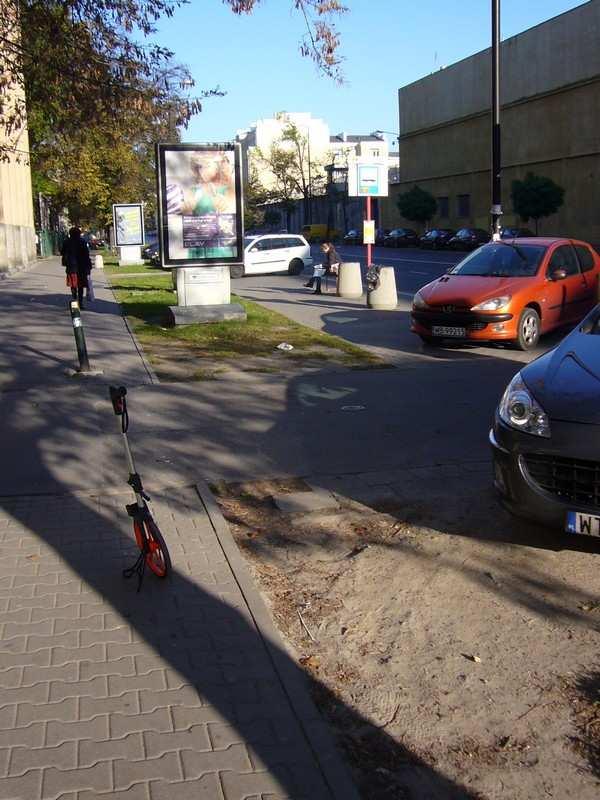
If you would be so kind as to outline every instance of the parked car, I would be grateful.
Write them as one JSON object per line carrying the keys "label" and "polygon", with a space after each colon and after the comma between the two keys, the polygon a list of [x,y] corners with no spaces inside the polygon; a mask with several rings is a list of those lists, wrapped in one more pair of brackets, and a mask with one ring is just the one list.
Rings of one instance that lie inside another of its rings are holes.
{"label": "parked car", "polygon": [[344,235],[343,239],[343,243],[347,245],[363,245],[363,238],[362,231],[358,231],[357,229],[351,229]]}
{"label": "parked car", "polygon": [[441,277],[421,288],[416,294],[413,301],[411,329],[427,343],[435,343],[448,338],[477,342],[500,341],[512,343],[524,351],[536,347],[540,335],[561,326],[579,321],[594,306],[600,265],[600,257],[590,245],[584,242],[562,238],[521,239],[518,243],[505,240],[487,244],[470,254]]}
{"label": "parked car", "polygon": [[151,260],[154,256],[159,254],[159,248],[158,239],[157,235],[153,234],[146,234],[145,238],[146,242],[142,249],[141,254],[143,259]]}
{"label": "parked car", "polygon": [[508,510],[517,515],[529,518],[572,534],[600,537],[600,306],[596,306],[583,322],[556,347],[523,368],[509,384],[498,407],[490,435],[494,464],[495,486]]}
{"label": "parked car", "polygon": [[389,247],[397,247],[416,246],[418,243],[418,235],[414,230],[405,228],[392,229],[384,240],[384,246]]}
{"label": "parked car", "polygon": [[310,247],[304,236],[289,234],[268,234],[263,236],[245,237],[244,242],[244,264],[231,266],[230,271],[231,278],[239,278],[249,274],[265,274],[277,272],[287,272],[293,275],[298,275],[307,267],[312,266],[313,260],[310,254]]}
{"label": "parked car", "polygon": [[375,234],[375,246],[384,246],[385,237],[390,234],[390,229],[377,228]]}
{"label": "parked car", "polygon": [[455,231],[451,229],[446,229],[436,228],[430,230],[421,236],[419,238],[418,243],[421,248],[439,249],[446,246],[453,235],[454,235]]}
{"label": "parked car", "polygon": [[472,228],[464,228],[457,231],[455,235],[448,240],[448,248],[456,250],[472,250],[490,241],[491,237],[490,233],[482,229]]}
{"label": "parked car", "polygon": [[527,228],[511,227],[502,227],[500,230],[500,235],[502,239],[527,238],[531,238],[536,235]]}

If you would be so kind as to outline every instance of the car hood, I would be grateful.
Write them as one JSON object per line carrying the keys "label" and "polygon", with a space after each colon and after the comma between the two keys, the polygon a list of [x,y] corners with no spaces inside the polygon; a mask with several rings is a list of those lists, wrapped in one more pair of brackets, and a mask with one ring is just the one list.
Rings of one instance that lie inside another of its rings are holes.
{"label": "car hood", "polygon": [[426,303],[435,306],[447,304],[469,308],[488,299],[507,294],[512,294],[523,287],[523,279],[476,276],[445,275],[421,288],[420,293]]}
{"label": "car hood", "polygon": [[522,372],[522,377],[550,419],[600,425],[600,336],[587,334],[578,329],[565,338],[559,346],[527,366]]}

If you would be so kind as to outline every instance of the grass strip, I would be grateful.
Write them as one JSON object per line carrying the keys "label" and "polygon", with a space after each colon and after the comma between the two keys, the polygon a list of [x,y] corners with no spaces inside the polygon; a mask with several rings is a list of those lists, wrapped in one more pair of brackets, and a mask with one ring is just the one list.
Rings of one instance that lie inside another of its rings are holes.
{"label": "grass strip", "polygon": [[136,334],[144,345],[151,344],[190,346],[196,356],[223,359],[235,359],[250,356],[272,356],[279,344],[285,342],[293,345],[293,359],[335,360],[348,366],[380,366],[384,363],[379,357],[339,337],[312,329],[251,301],[232,295],[232,302],[240,303],[246,311],[247,320],[168,327],[168,306],[176,304],[177,299],[172,287],[171,274],[162,274],[131,279],[112,277],[111,281],[118,300],[129,318]]}

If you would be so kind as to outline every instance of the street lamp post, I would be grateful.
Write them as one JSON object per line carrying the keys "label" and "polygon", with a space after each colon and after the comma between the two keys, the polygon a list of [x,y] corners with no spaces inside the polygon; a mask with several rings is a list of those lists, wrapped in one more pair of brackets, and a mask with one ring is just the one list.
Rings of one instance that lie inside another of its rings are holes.
{"label": "street lamp post", "polygon": [[502,213],[501,186],[501,138],[500,115],[500,0],[492,0],[492,82],[491,93],[492,121],[491,136],[492,142],[491,165],[491,188],[492,204],[491,208],[492,228],[492,238],[497,241],[500,237],[500,224]]}

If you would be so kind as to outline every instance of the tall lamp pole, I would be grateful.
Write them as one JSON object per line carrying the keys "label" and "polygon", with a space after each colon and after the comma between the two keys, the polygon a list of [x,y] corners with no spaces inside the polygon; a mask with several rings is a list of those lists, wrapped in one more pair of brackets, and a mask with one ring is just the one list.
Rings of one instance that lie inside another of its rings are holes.
{"label": "tall lamp pole", "polygon": [[501,138],[500,115],[500,0],[492,0],[492,90],[491,94],[492,118],[491,190],[492,202],[491,210],[492,228],[492,238],[497,241],[500,237],[500,224],[502,213],[501,184]]}

